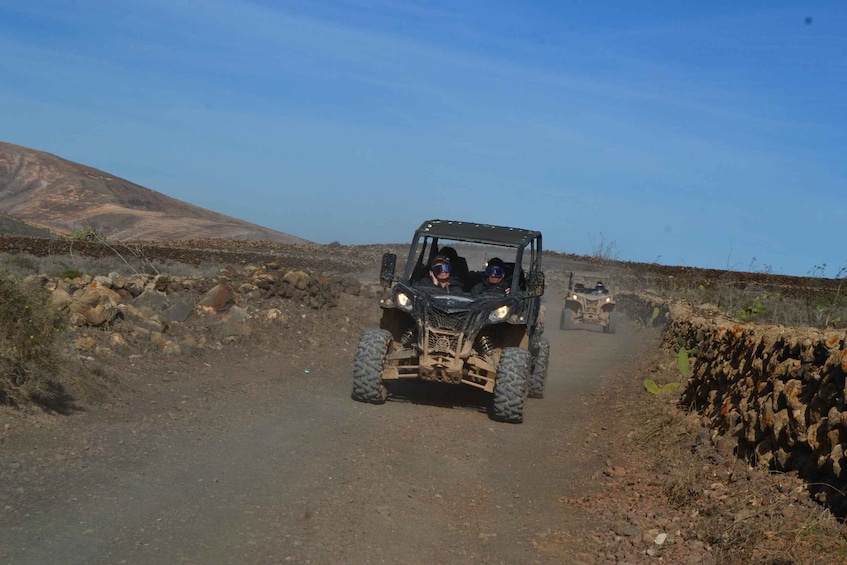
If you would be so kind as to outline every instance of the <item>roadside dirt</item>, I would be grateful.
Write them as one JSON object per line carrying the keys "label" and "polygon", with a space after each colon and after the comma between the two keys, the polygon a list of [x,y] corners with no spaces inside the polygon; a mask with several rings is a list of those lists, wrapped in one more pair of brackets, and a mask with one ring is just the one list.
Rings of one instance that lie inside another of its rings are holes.
{"label": "roadside dirt", "polygon": [[[590,327],[562,333],[548,320],[551,355],[546,398],[530,400],[523,425],[497,424],[486,415],[488,397],[479,391],[410,383],[394,388],[385,406],[364,405],[351,400],[351,365],[359,333],[378,324],[374,300],[344,294],[337,308],[316,311],[290,303],[286,328],[265,329],[219,348],[174,358],[145,354],[108,360],[106,369],[116,379],[107,401],[65,416],[4,410],[0,414],[0,562],[5,564],[318,563],[797,563],[832,562],[833,552],[815,547],[768,552],[765,541],[750,534],[750,547],[765,548],[759,553],[724,553],[712,544],[737,523],[720,473],[750,471],[701,440],[695,457],[696,424],[678,429],[679,456],[669,442],[651,447],[650,429],[680,425],[673,419],[661,420],[673,399],[648,397],[640,383],[668,359],[659,349],[659,332],[624,322],[613,336]],[[703,521],[698,504],[668,495],[692,466],[705,474],[715,493],[712,513],[726,517],[723,530]],[[816,512],[791,476],[775,484],[770,477],[744,477],[745,484],[760,480],[759,500],[773,490],[775,500],[796,505],[794,519]],[[553,290],[544,298],[550,312],[558,311],[558,298]]]}

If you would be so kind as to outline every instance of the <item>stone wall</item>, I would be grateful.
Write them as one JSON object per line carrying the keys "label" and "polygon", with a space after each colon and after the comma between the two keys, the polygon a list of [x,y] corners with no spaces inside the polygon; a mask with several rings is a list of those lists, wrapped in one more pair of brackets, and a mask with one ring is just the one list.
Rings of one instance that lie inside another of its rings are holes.
{"label": "stone wall", "polygon": [[847,515],[847,411],[845,404],[845,375],[847,371],[846,331],[745,324],[726,318],[713,307],[665,301],[653,295],[641,293],[623,293],[619,301],[622,311],[639,320],[649,319],[654,308],[662,302],[665,347],[677,353],[683,345],[689,350],[691,372],[680,399],[681,407],[698,411],[708,419],[715,437],[724,436],[737,441],[737,455],[760,467],[775,471],[796,471],[807,481],[817,500],[842,517]]}

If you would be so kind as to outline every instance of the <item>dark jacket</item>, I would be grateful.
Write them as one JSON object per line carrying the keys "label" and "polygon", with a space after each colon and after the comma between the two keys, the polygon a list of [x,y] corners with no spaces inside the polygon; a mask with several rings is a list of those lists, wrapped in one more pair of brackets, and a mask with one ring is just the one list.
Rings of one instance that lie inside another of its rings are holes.
{"label": "dark jacket", "polygon": [[445,288],[432,282],[432,279],[428,273],[423,279],[414,285],[416,288],[420,288],[427,291],[438,293],[461,295],[466,295],[459,279],[451,276],[448,282],[448,286]]}
{"label": "dark jacket", "polygon": [[487,279],[475,284],[471,290],[471,295],[474,297],[480,297],[484,296],[489,297],[494,297],[506,295],[506,290],[510,288],[510,281],[503,279],[499,283],[493,284],[489,283]]}

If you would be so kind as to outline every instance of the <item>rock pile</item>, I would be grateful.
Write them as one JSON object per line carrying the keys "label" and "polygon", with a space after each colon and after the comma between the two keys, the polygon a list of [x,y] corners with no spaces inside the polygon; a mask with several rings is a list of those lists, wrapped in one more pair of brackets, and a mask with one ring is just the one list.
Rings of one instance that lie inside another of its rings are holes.
{"label": "rock pile", "polygon": [[[289,270],[273,264],[260,267],[248,266],[240,268],[229,266],[221,270],[216,278],[177,277],[166,274],[140,274],[124,275],[116,272],[96,276],[86,275],[71,279],[41,275],[28,277],[52,291],[52,303],[67,316],[69,325],[77,331],[76,349],[92,354],[109,355],[122,348],[153,347],[165,354],[174,355],[198,347],[220,347],[222,343],[251,335],[258,324],[266,322],[285,325],[289,321],[285,312],[292,303],[316,310],[330,309],[336,306],[341,292],[362,296],[377,296],[380,287],[365,285],[349,277],[329,276],[298,269]],[[183,329],[186,324],[193,325],[190,331]]]}

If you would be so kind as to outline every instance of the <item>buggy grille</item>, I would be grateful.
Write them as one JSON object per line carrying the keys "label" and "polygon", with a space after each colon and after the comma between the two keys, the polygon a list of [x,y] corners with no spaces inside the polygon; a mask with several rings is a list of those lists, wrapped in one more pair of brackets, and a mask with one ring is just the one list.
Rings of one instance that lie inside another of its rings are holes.
{"label": "buggy grille", "polygon": [[431,306],[427,310],[427,326],[424,336],[426,350],[435,355],[440,355],[452,358],[458,355],[461,345],[463,332],[469,319],[468,311],[449,313]]}
{"label": "buggy grille", "polygon": [[601,304],[600,300],[585,300],[585,309],[586,313],[590,313],[594,314],[599,313]]}
{"label": "buggy grille", "polygon": [[455,355],[459,347],[459,336],[447,333],[439,332],[431,329],[427,334],[427,342],[428,350],[432,353],[450,354]]}
{"label": "buggy grille", "polygon": [[448,313],[443,312],[434,308],[430,308],[428,314],[428,320],[430,327],[435,328],[439,330],[443,330],[455,332],[461,332],[464,328],[466,322],[468,318],[468,312]]}

